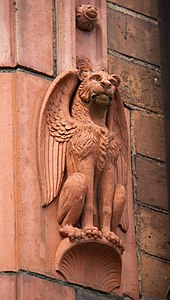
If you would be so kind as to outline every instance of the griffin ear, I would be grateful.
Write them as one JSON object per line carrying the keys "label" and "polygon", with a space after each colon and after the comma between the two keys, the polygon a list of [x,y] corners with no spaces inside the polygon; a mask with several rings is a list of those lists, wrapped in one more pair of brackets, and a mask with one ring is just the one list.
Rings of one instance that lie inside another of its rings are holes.
{"label": "griffin ear", "polygon": [[79,69],[77,75],[80,81],[84,81],[87,77],[89,73],[89,71],[87,70],[83,70]]}
{"label": "griffin ear", "polygon": [[121,81],[119,76],[115,74],[110,75],[115,79],[116,83],[116,87],[118,87]]}
{"label": "griffin ear", "polygon": [[76,64],[78,70],[78,74],[77,74],[79,79],[81,80],[79,81],[83,81],[87,76],[91,71],[92,73],[92,68],[91,63],[89,59],[83,56],[81,57],[77,57]]}

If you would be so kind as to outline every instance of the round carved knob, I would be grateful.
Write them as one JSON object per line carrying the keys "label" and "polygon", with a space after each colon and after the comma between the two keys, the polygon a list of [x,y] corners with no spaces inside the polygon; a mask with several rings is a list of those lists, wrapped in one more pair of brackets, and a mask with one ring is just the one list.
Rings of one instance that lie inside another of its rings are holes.
{"label": "round carved knob", "polygon": [[81,5],[77,7],[76,12],[76,24],[79,29],[84,31],[88,31],[88,32],[93,30],[97,22],[97,8],[91,5]]}

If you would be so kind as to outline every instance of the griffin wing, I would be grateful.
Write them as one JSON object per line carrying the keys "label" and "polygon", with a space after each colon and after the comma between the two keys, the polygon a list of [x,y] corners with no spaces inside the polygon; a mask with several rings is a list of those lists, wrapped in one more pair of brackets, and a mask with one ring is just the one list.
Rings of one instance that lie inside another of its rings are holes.
{"label": "griffin wing", "polygon": [[38,165],[42,198],[42,205],[45,206],[51,203],[58,194],[62,183],[65,167],[65,160],[67,143],[76,130],[76,123],[70,114],[70,103],[78,84],[77,70],[72,70],[64,72],[56,78],[49,88],[46,94],[41,107],[38,128]]}
{"label": "griffin wing", "polygon": [[[127,179],[128,159],[128,137],[127,126],[123,102],[121,99],[118,89],[116,88],[114,100],[109,110],[108,119],[108,126],[109,130],[113,131],[116,136],[118,137],[120,145],[120,149],[116,166],[117,182],[118,183],[123,185],[126,187],[127,183]],[[123,231],[127,231],[129,224],[128,220],[128,216],[127,201],[126,201],[121,219],[120,224],[119,224]]]}

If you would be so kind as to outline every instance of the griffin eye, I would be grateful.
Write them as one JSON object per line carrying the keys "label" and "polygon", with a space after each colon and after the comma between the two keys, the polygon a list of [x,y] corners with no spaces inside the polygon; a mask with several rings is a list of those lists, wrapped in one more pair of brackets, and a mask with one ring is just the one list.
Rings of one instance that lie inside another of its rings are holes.
{"label": "griffin eye", "polygon": [[108,78],[108,79],[111,83],[112,85],[116,86],[116,80],[115,79],[111,77],[112,78]]}
{"label": "griffin eye", "polygon": [[97,81],[101,81],[102,77],[98,74],[93,74],[95,75],[92,75],[90,79],[93,80]]}

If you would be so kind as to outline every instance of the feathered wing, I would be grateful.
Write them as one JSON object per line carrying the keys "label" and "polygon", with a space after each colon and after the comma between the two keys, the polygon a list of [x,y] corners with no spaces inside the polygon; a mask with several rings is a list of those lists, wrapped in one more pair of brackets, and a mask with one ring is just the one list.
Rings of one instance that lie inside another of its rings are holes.
{"label": "feathered wing", "polygon": [[69,111],[70,109],[70,102],[76,90],[78,83],[77,70],[73,70],[64,72],[56,78],[49,88],[43,101],[40,113],[38,128],[38,165],[42,198],[42,205],[45,206],[51,203],[58,194],[61,186],[64,174],[67,143],[70,138],[74,133],[76,128],[76,122],[71,116]]}
{"label": "feathered wing", "polygon": [[[120,149],[118,158],[116,166],[117,182],[118,183],[124,185],[126,188],[127,182],[128,158],[128,139],[127,126],[123,102],[121,99],[118,89],[116,88],[114,100],[109,110],[108,119],[108,128],[114,132],[118,138],[120,143]],[[123,231],[127,231],[129,225],[128,218],[127,201],[126,201],[121,219],[120,224],[119,224]]]}

